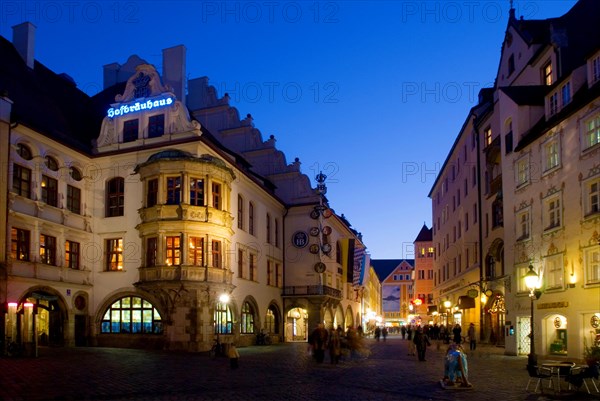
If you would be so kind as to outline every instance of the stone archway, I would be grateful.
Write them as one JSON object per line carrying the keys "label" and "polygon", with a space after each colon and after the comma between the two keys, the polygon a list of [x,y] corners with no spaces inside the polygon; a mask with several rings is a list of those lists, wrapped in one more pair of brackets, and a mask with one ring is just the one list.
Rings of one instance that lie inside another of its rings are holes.
{"label": "stone archway", "polygon": [[[23,343],[31,342],[32,344],[36,340],[39,345],[61,346],[74,344],[74,329],[69,318],[69,310],[66,303],[60,294],[54,288],[43,286],[30,288],[19,300],[17,308],[19,309],[31,304],[35,312],[35,327],[32,326],[33,333],[26,332],[23,322],[17,324],[17,328],[20,332],[21,338]],[[23,319],[27,319],[24,310]],[[38,339],[33,339],[35,335]]]}

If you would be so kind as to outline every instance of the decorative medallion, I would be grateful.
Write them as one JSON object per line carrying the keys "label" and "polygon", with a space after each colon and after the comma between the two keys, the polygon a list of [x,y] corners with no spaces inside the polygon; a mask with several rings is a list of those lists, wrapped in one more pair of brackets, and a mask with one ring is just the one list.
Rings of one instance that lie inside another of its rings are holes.
{"label": "decorative medallion", "polygon": [[327,226],[323,227],[322,231],[324,235],[330,235],[332,231],[332,230],[330,226]]}
{"label": "decorative medallion", "polygon": [[320,231],[318,227],[312,227],[309,232],[311,236],[315,236],[315,237],[319,235],[319,231]]}
{"label": "decorative medallion", "polygon": [[326,268],[326,266],[324,263],[320,262],[319,262],[315,264],[314,267],[315,272],[320,273],[321,273],[325,272]]}
{"label": "decorative medallion", "polygon": [[333,214],[334,213],[330,210],[332,209],[325,209],[323,212],[323,217],[328,218],[330,218]]}
{"label": "decorative medallion", "polygon": [[309,249],[309,251],[313,254],[318,254],[319,252],[319,245],[317,244],[312,244]]}
{"label": "decorative medallion", "polygon": [[560,317],[556,317],[554,320],[554,324],[555,328],[559,329],[562,325],[562,319],[561,321]]}
{"label": "decorative medallion", "polygon": [[295,247],[300,248],[304,248],[307,244],[308,246],[308,236],[306,232],[302,231],[298,231],[293,234],[292,238],[292,242]]}
{"label": "decorative medallion", "polygon": [[330,244],[323,244],[322,247],[322,251],[327,254],[331,252],[332,248]]}
{"label": "decorative medallion", "polygon": [[596,329],[600,326],[600,319],[597,315],[593,315],[590,321],[591,326]]}
{"label": "decorative medallion", "polygon": [[320,215],[319,211],[317,210],[312,210],[310,213],[310,217],[313,219],[318,219]]}
{"label": "decorative medallion", "polygon": [[76,309],[80,310],[80,311],[85,309],[86,305],[86,301],[84,297],[81,295],[77,295],[79,296],[76,296],[73,302]]}

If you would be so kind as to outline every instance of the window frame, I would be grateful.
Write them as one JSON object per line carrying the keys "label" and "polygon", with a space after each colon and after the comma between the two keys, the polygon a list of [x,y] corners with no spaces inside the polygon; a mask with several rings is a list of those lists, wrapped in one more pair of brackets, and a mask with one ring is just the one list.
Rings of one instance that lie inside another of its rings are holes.
{"label": "window frame", "polygon": [[204,188],[204,179],[195,177],[190,177],[190,205],[195,206],[205,206],[204,193],[205,193]]}
{"label": "window frame", "polygon": [[242,306],[240,316],[240,334],[255,334],[255,322],[254,324],[255,316],[254,308],[247,300]]}
{"label": "window frame", "polygon": [[[163,335],[163,328],[162,317],[156,307],[150,302],[140,296],[127,295],[116,300],[106,309],[101,322],[100,333],[104,335],[113,334],[150,335]],[[139,329],[136,329],[135,323],[139,323]],[[135,322],[136,316],[139,318],[139,322]],[[123,317],[127,322],[123,325]],[[133,300],[139,298],[139,302]],[[128,298],[127,302],[123,301]],[[148,324],[150,326],[148,331]]]}
{"label": "window frame", "polygon": [[589,286],[600,285],[600,244],[596,245],[590,246],[583,249],[584,277],[584,285]]}
{"label": "window frame", "polygon": [[65,266],[70,269],[79,270],[80,266],[81,247],[79,242],[69,240],[65,240]]}
{"label": "window frame", "polygon": [[41,200],[49,206],[58,207],[58,180],[54,178],[44,174],[42,174],[41,184]]}
{"label": "window frame", "polygon": [[182,239],[180,235],[175,235],[173,236],[165,236],[165,264],[170,267],[173,266],[180,266],[182,259]]}
{"label": "window frame", "polygon": [[24,261],[30,262],[31,258],[30,252],[31,244],[31,234],[30,230],[27,230],[16,227],[11,227],[11,257],[13,260]]}
{"label": "window frame", "polygon": [[148,117],[148,138],[155,138],[163,136],[165,132],[165,113],[157,114]]}
{"label": "window frame", "polygon": [[222,188],[220,183],[213,182],[211,183],[212,201],[212,206],[213,208],[218,210],[222,210],[222,202],[221,188]]}
{"label": "window frame", "polygon": [[[581,124],[582,134],[582,146],[583,144],[582,153],[596,147],[600,144],[600,112],[597,112],[590,116],[589,116],[583,120],[583,124]],[[593,122],[592,129],[590,127]]]}
{"label": "window frame", "polygon": [[584,206],[583,211],[585,219],[598,215],[600,212],[600,176],[597,175],[584,181],[583,182],[583,194]]}
{"label": "window frame", "polygon": [[22,166],[18,164],[13,164],[13,173],[12,175],[13,179],[12,192],[18,195],[26,198],[31,199],[32,170],[26,167]]}
{"label": "window frame", "polygon": [[248,230],[249,234],[254,235],[255,235],[255,229],[254,208],[254,204],[253,202],[249,202],[248,219],[249,217],[248,226]]}
{"label": "window frame", "polygon": [[212,258],[211,259],[213,268],[223,268],[222,253],[222,241],[220,240],[212,240],[211,243],[211,254]]}
{"label": "window frame", "polygon": [[[139,139],[139,128],[140,126],[138,117],[134,119],[131,119],[123,121],[122,142],[125,143],[129,143],[134,142]],[[133,135],[135,132],[135,136]]]}
{"label": "window frame", "polygon": [[165,180],[166,190],[166,205],[179,205],[182,200],[182,177],[179,175],[174,175],[172,176],[167,176]]}
{"label": "window frame", "polygon": [[106,192],[106,217],[118,217],[124,215],[125,182],[124,177],[115,177],[107,181]]}
{"label": "window frame", "polygon": [[516,160],[514,165],[516,190],[522,188],[530,184],[531,180],[530,171],[530,159],[529,154],[526,154]]}
{"label": "window frame", "polygon": [[[525,241],[531,239],[531,207],[527,207],[517,211],[515,220],[516,222],[515,227],[516,231],[516,242]],[[524,217],[526,219],[523,221]]]}
{"label": "window frame", "polygon": [[122,237],[118,237],[116,238],[109,238],[105,239],[105,271],[109,272],[122,271],[124,270],[124,259],[123,246],[124,242]]}
{"label": "window frame", "polygon": [[152,207],[158,205],[159,182],[158,178],[154,178],[147,180],[146,187],[146,207]]}
{"label": "window frame", "polygon": [[192,266],[205,266],[204,258],[204,254],[205,242],[203,237],[194,236],[190,236],[188,239],[188,264]]}
{"label": "window frame", "polygon": [[77,214],[81,214],[81,189],[77,187],[67,184],[66,202],[66,206],[68,210],[72,212]]}
{"label": "window frame", "polygon": [[543,216],[543,229],[545,233],[557,230],[563,228],[563,206],[562,197],[560,192],[547,196],[543,200],[544,211]]}
{"label": "window frame", "polygon": [[542,143],[542,151],[543,173],[546,174],[550,172],[560,168],[562,160],[561,153],[561,148],[560,137],[557,135],[555,135],[550,138]]}
{"label": "window frame", "polygon": [[56,266],[56,261],[57,239],[56,237],[41,233],[40,235],[39,254],[41,263],[53,266]]}
{"label": "window frame", "polygon": [[146,267],[156,267],[158,264],[158,237],[150,237],[146,239]]}
{"label": "window frame", "polygon": [[550,255],[543,257],[545,291],[561,290],[565,288],[565,280],[564,257],[563,253],[558,253],[556,254]]}
{"label": "window frame", "polygon": [[244,230],[244,201],[243,197],[239,194],[238,195],[238,208],[237,223],[238,229],[243,230]]}

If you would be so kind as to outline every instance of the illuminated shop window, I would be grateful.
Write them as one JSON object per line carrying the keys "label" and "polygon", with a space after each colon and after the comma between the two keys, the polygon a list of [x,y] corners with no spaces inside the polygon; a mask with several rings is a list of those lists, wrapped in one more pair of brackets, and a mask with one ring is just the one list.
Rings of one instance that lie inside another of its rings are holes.
{"label": "illuminated shop window", "polygon": [[231,310],[227,304],[223,302],[220,302],[215,305],[214,317],[215,329],[215,334],[231,334],[233,326],[233,320]]}
{"label": "illuminated shop window", "polygon": [[254,310],[251,305],[247,302],[245,302],[242,308],[241,317],[241,333],[246,334],[250,334],[254,333]]}
{"label": "illuminated shop window", "polygon": [[101,329],[101,333],[140,334],[162,334],[163,330],[162,318],[156,308],[149,302],[139,297],[132,296],[128,296],[120,299],[115,302],[107,309],[102,320]]}

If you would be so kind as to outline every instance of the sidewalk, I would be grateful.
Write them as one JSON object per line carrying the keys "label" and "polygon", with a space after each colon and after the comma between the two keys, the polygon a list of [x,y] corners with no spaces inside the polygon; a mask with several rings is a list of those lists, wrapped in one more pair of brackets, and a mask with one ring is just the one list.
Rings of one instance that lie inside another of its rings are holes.
{"label": "sidewalk", "polygon": [[24,359],[0,358],[0,401],[93,400],[151,401],[210,400],[244,401],[261,400],[320,400],[335,401],[396,400],[409,401],[438,400],[489,400],[516,401],[529,400],[544,401],[554,399],[600,400],[600,396],[579,392],[563,393],[558,397],[525,392],[528,376],[525,369],[526,357],[504,356],[502,348],[483,346],[468,357],[470,379],[474,387],[467,390],[443,390],[438,383],[443,375],[443,360],[446,349],[442,346],[439,352],[434,345],[427,351],[426,362],[418,362],[416,357],[407,355],[408,341],[389,336],[386,342],[365,339],[371,351],[369,358],[347,359],[336,366],[330,364],[328,355],[324,364],[318,364],[307,354],[307,343],[294,343],[240,348],[239,370],[230,370],[227,358],[209,359],[206,355],[170,352],[106,348],[40,348],[40,358]]}

